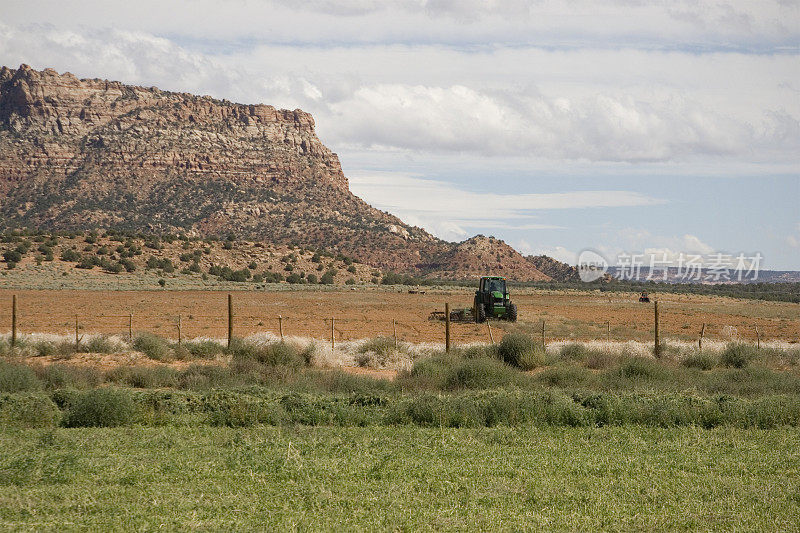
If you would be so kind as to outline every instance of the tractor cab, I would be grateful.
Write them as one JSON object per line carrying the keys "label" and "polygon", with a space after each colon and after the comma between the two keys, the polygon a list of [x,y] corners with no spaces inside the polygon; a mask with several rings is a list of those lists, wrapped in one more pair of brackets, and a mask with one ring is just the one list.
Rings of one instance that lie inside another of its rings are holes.
{"label": "tractor cab", "polygon": [[475,294],[474,307],[476,321],[482,322],[489,318],[504,318],[515,322],[517,318],[517,310],[516,305],[511,302],[505,277],[496,276],[485,276],[480,278],[479,287]]}
{"label": "tractor cab", "polygon": [[647,291],[642,291],[639,298],[639,302],[642,303],[650,303],[650,299]]}

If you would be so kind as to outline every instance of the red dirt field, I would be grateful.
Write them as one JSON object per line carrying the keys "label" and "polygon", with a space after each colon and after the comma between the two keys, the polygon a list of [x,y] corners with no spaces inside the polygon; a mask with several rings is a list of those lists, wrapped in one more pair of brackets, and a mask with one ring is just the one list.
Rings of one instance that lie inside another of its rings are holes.
{"label": "red dirt field", "polygon": [[[284,334],[330,339],[332,316],[337,341],[392,335],[394,319],[399,339],[411,342],[444,342],[444,322],[427,320],[431,311],[442,310],[446,301],[454,308],[471,306],[472,291],[459,289],[412,294],[402,291],[371,287],[352,290],[300,290],[232,292],[234,305],[234,334],[239,336],[266,331],[278,333],[278,315],[283,316]],[[227,330],[227,291],[148,291],[14,290],[0,289],[0,333],[11,329],[11,295],[18,296],[18,331],[22,333],[47,333],[74,334],[76,314],[81,332],[127,334],[131,312],[133,331],[149,331],[170,338],[177,338],[179,314],[183,337],[225,337]],[[547,339],[605,339],[608,334],[612,340],[648,340],[653,334],[653,305],[637,303],[636,294],[565,291],[537,291],[521,289],[512,296],[520,310],[520,321],[514,325],[501,321],[490,321],[495,341],[506,331],[516,329],[540,336],[541,320],[545,321]],[[694,340],[705,322],[707,338],[726,338],[734,335],[747,340],[755,340],[757,326],[762,340],[800,341],[800,306],[792,303],[755,301],[703,296],[658,294],[662,335]],[[452,342],[489,341],[487,325],[453,323]]]}

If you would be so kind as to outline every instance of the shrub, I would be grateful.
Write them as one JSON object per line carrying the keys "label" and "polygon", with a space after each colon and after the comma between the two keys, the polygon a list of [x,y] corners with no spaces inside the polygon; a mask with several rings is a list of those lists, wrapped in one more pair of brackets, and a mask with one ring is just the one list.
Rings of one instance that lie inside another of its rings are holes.
{"label": "shrub", "polygon": [[40,367],[37,371],[37,375],[47,389],[53,390],[65,388],[85,389],[95,387],[100,384],[102,380],[100,374],[94,369],[61,364],[52,364]]}
{"label": "shrub", "polygon": [[107,266],[104,266],[105,270],[106,270],[111,273],[117,274],[121,273],[124,269],[124,267],[121,263],[117,262],[116,263],[112,263]]}
{"label": "shrub", "polygon": [[13,426],[29,428],[36,427],[53,427],[60,423],[62,415],[55,403],[47,396],[39,394],[34,395],[2,394],[0,398],[0,426]]}
{"label": "shrub", "polygon": [[467,359],[488,358],[492,358],[496,359],[499,358],[497,345],[474,345],[463,348],[460,350],[462,357]]}
{"label": "shrub", "polygon": [[364,342],[358,347],[355,360],[358,365],[362,367],[381,368],[385,367],[390,363],[402,360],[407,352],[407,345],[398,342],[397,347],[393,338],[387,337],[377,337]]}
{"label": "shrub", "polygon": [[547,386],[563,388],[577,388],[586,387],[592,384],[594,376],[590,371],[582,367],[571,365],[564,365],[562,364],[545,370],[540,374],[535,377],[537,381]]}
{"label": "shrub", "polygon": [[22,254],[18,251],[14,250],[8,250],[3,253],[3,258],[5,262],[9,263],[13,263],[15,264],[20,262],[22,258]]}
{"label": "shrub", "polygon": [[770,394],[788,394],[800,397],[800,377],[791,372],[781,371],[775,371],[759,366],[751,366],[741,369],[721,369],[705,374],[702,386],[707,392],[731,395],[755,397]]}
{"label": "shrub", "polygon": [[137,388],[156,388],[175,387],[178,383],[178,373],[174,369],[164,366],[135,366],[131,367],[118,367],[112,370],[107,374],[107,378],[111,381],[128,385]]}
{"label": "shrub", "polygon": [[66,427],[114,427],[126,424],[130,421],[134,413],[134,405],[128,394],[114,389],[106,388],[101,388],[82,393],[76,396],[69,407],[64,422]]}
{"label": "shrub", "polygon": [[113,353],[115,350],[115,344],[112,339],[105,335],[99,335],[91,338],[85,345],[86,351],[90,353]]}
{"label": "shrub", "polygon": [[61,253],[60,260],[67,262],[78,262],[81,258],[80,254],[76,251],[68,248]]}
{"label": "shrub", "polygon": [[193,364],[180,374],[178,379],[180,388],[187,389],[205,389],[224,385],[231,381],[231,372],[228,368],[215,365],[203,365]]}
{"label": "shrub", "polygon": [[393,338],[385,337],[375,337],[377,338],[370,339],[364,342],[358,347],[357,352],[361,354],[371,352],[381,355],[387,355],[395,351],[395,343]]}
{"label": "shrub", "polygon": [[387,400],[384,395],[388,392],[397,390],[397,383],[384,379],[376,379],[366,376],[355,375],[339,370],[309,370],[298,376],[293,388],[300,390],[309,390],[352,394],[358,396],[352,400],[361,405],[384,405]]}
{"label": "shrub", "polygon": [[150,358],[159,361],[167,359],[170,355],[170,352],[168,344],[166,340],[156,335],[149,333],[140,333],[134,338],[133,347],[134,349],[143,353]]}
{"label": "shrub", "polygon": [[653,360],[641,357],[632,357],[623,361],[617,368],[609,370],[603,375],[603,380],[607,389],[621,389],[643,385],[651,386],[657,383],[662,383],[674,381],[671,373],[664,365]]}
{"label": "shrub", "polygon": [[690,368],[697,368],[703,370],[709,370],[716,366],[717,362],[717,358],[713,354],[706,352],[696,352],[688,355],[681,360],[681,365]]}
{"label": "shrub", "polygon": [[269,403],[262,399],[221,392],[211,394],[204,399],[209,416],[209,424],[213,426],[244,427],[261,423],[273,425],[278,425],[285,419],[286,413],[281,405],[276,403]]}
{"label": "shrub", "polygon": [[444,388],[451,390],[460,389],[486,389],[502,387],[515,383],[520,375],[515,370],[500,361],[483,358],[465,359],[449,370],[444,382]]}
{"label": "shrub", "polygon": [[418,360],[408,373],[403,372],[398,375],[397,381],[399,385],[406,387],[420,389],[443,389],[450,370],[458,364],[459,359],[453,356],[445,354]]}
{"label": "shrub", "polygon": [[[347,401],[342,401],[338,398],[321,398],[303,394],[292,393],[281,398],[280,403],[288,414],[290,420],[307,425],[317,425],[330,424],[346,426],[363,426],[369,423],[370,419],[366,410],[365,404]],[[373,397],[363,397],[361,399],[366,400],[366,405],[376,398]],[[371,419],[376,422],[375,418]]]}
{"label": "shrub", "polygon": [[[46,357],[49,356],[55,356],[59,358],[71,356],[75,351],[75,345],[74,341],[63,340],[58,342],[45,340],[38,340],[29,344],[34,356]],[[10,351],[10,347],[6,341],[0,341],[0,355],[7,355]],[[18,347],[21,341],[18,338]]]}
{"label": "shrub", "polygon": [[577,426],[589,424],[592,420],[586,410],[564,395],[550,392],[536,393],[503,390],[498,391],[452,395],[435,396],[428,394],[407,398],[391,409],[387,417],[387,423],[414,424],[424,426],[465,427],[530,424],[537,426]]}
{"label": "shrub", "polygon": [[586,361],[586,368],[597,370],[607,368],[616,362],[617,357],[605,351],[597,350],[591,350],[588,354]]}
{"label": "shrub", "polygon": [[174,272],[175,268],[174,265],[169,258],[159,258],[154,256],[150,256],[147,261],[145,265],[147,269],[159,269],[165,272],[169,273]]}
{"label": "shrub", "polygon": [[76,268],[83,269],[92,269],[100,264],[99,259],[95,256],[83,256],[79,262],[76,266]]}
{"label": "shrub", "polygon": [[559,354],[560,358],[565,361],[584,361],[589,356],[589,351],[583,344],[577,343],[570,343],[561,347]]}
{"label": "shrub", "polygon": [[29,391],[39,389],[41,385],[33,369],[26,365],[0,362],[0,392],[12,392]]}
{"label": "shrub", "polygon": [[295,368],[302,366],[306,363],[306,356],[294,345],[282,341],[268,344],[261,344],[238,339],[234,339],[228,351],[232,354],[235,359],[250,359],[271,366],[285,366]]}
{"label": "shrub", "polygon": [[197,340],[186,341],[182,344],[192,356],[202,358],[208,359],[212,358],[216,355],[222,353],[224,350],[223,346],[215,341],[209,340]]}
{"label": "shrub", "polygon": [[544,364],[544,352],[541,346],[537,345],[530,336],[523,334],[511,333],[505,335],[498,346],[498,354],[501,360],[512,366],[525,370],[529,370]]}
{"label": "shrub", "polygon": [[740,368],[744,368],[752,361],[758,357],[758,352],[755,347],[741,343],[730,343],[720,356],[720,360],[721,364],[727,367]]}
{"label": "shrub", "polygon": [[619,369],[620,374],[626,377],[633,378],[659,378],[664,377],[666,373],[666,369],[656,361],[641,357],[632,357],[623,362]]}
{"label": "shrub", "polygon": [[174,343],[171,348],[172,352],[172,357],[177,360],[182,361],[189,359],[192,355],[190,351],[182,344]]}
{"label": "shrub", "polygon": [[34,342],[33,346],[36,356],[46,357],[54,355],[58,352],[58,348],[55,342],[44,340],[40,340],[35,342]]}

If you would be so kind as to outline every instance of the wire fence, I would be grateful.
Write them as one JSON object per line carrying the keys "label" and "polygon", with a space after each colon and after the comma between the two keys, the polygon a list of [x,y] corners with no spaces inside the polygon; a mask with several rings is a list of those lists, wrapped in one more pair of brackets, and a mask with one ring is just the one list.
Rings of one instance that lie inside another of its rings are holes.
{"label": "wire fence", "polygon": [[[220,305],[222,313],[210,314],[189,313],[179,314],[160,312],[155,309],[149,312],[109,313],[72,312],[54,304],[50,310],[20,311],[16,296],[9,304],[0,306],[0,330],[11,330],[12,338],[24,333],[107,334],[133,338],[138,332],[148,332],[176,341],[200,337],[213,338],[228,338],[266,332],[282,337],[296,336],[325,340],[332,343],[381,336],[393,338],[399,342],[434,342],[449,345],[499,341],[509,326],[509,322],[489,321],[482,324],[456,321],[423,319],[415,321],[394,319],[389,312],[386,317],[316,316],[311,313],[281,315],[267,311],[254,313],[251,305],[238,313],[235,300],[229,294],[229,307],[226,315],[224,304]],[[583,322],[578,326],[562,323],[548,324],[547,320],[528,321],[515,327],[541,340],[542,345],[558,341],[587,339],[614,342],[633,340],[632,328],[638,329],[637,338],[642,341],[642,328],[650,330],[649,336],[657,349],[664,337],[656,325],[659,311],[657,304],[649,324],[614,323],[610,320],[600,324]],[[738,325],[705,323],[696,333],[682,332],[683,339],[694,336],[701,347],[704,340],[719,339],[739,339],[758,345],[765,341],[765,331],[757,325]]]}

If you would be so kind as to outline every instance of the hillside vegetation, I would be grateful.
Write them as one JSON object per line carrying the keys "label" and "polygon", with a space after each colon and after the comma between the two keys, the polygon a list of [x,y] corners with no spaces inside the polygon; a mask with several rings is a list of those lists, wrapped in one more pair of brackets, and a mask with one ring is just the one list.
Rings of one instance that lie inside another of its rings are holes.
{"label": "hillside vegetation", "polygon": [[43,233],[27,234],[20,232],[10,232],[0,236],[0,253],[6,271],[23,268],[33,265],[49,264],[65,273],[75,269],[100,275],[137,274],[147,273],[165,278],[185,276],[206,280],[210,279],[246,283],[335,284],[378,283],[384,278],[380,270],[356,262],[349,257],[324,251],[315,251],[292,245],[268,245],[263,243],[237,240],[232,234],[222,239],[168,235],[160,236],[110,231],[99,232]]}

